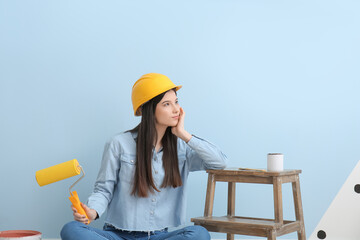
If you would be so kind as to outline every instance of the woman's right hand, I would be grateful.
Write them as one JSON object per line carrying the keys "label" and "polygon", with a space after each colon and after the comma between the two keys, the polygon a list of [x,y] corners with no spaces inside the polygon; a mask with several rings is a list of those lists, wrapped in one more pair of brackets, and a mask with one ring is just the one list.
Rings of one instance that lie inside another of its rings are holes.
{"label": "woman's right hand", "polygon": [[89,219],[86,218],[86,216],[81,214],[77,212],[76,208],[72,205],[71,206],[71,207],[73,211],[74,220],[85,224],[89,224],[91,221],[95,220],[97,216],[97,212],[93,209],[91,209],[87,206],[85,204],[81,203],[81,205],[85,211]]}

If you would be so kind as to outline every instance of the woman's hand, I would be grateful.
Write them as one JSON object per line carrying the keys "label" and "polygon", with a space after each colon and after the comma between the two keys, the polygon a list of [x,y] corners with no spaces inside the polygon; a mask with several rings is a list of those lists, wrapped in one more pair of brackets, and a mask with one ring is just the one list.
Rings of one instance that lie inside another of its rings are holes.
{"label": "woman's hand", "polygon": [[184,124],[185,112],[181,106],[180,108],[180,112],[178,122],[176,126],[171,129],[173,134],[180,138],[186,142],[188,142],[191,138],[193,136],[184,129]]}
{"label": "woman's hand", "polygon": [[89,224],[91,221],[95,220],[97,216],[97,212],[93,209],[91,209],[87,206],[85,204],[81,203],[81,205],[85,211],[89,219],[86,218],[86,216],[81,214],[77,212],[76,208],[72,205],[71,207],[73,211],[74,220],[85,224]]}

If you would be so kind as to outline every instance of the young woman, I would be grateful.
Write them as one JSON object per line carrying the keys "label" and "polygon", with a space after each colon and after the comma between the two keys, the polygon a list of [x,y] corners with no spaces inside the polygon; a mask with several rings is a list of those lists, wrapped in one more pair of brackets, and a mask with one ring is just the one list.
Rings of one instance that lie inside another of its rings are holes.
{"label": "young woman", "polygon": [[[190,226],[168,233],[168,227],[176,227],[185,223],[185,217],[187,178],[190,171],[209,169],[223,169],[226,165],[226,156],[214,145],[200,138],[190,134],[184,129],[185,112],[179,105],[176,91],[182,87],[177,86],[165,75],[154,73],[150,73],[142,76],[134,85],[132,91],[132,100],[135,116],[141,116],[141,123],[133,129],[114,136],[105,146],[102,163],[93,192],[89,198],[87,204],[82,205],[89,219],[79,213],[73,208],[75,221],[66,224],[61,231],[61,237],[65,240],[86,239],[103,240],[107,239],[114,240],[146,239],[157,240],[167,239],[172,240],[183,240],[187,239],[200,240],[209,240],[210,236],[206,229],[200,226]],[[91,227],[87,224],[103,214],[107,209],[107,216],[103,230]]]}

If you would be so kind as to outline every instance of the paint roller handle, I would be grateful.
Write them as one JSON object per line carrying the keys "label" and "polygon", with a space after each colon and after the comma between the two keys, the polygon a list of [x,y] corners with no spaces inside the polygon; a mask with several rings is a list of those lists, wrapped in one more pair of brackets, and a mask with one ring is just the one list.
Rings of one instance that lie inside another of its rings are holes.
{"label": "paint roller handle", "polygon": [[78,213],[82,215],[86,216],[86,217],[88,221],[88,223],[90,223],[89,218],[86,212],[82,206],[77,193],[76,191],[73,191],[69,198],[69,199],[72,203],[77,212]]}

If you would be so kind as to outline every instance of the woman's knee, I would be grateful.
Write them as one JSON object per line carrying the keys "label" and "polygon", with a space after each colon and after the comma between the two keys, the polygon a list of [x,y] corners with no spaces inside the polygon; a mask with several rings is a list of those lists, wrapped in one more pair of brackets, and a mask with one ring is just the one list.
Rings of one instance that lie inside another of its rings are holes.
{"label": "woman's knee", "polygon": [[83,227],[85,225],[81,223],[76,221],[71,221],[73,222],[66,223],[63,227],[60,233],[61,239],[65,240],[70,239],[71,239],[71,236],[74,236],[74,232],[78,231],[76,230]]}
{"label": "woman's knee", "polygon": [[186,227],[186,231],[188,236],[188,239],[199,240],[211,240],[210,235],[206,228],[203,227],[198,225],[196,225],[192,226]]}

